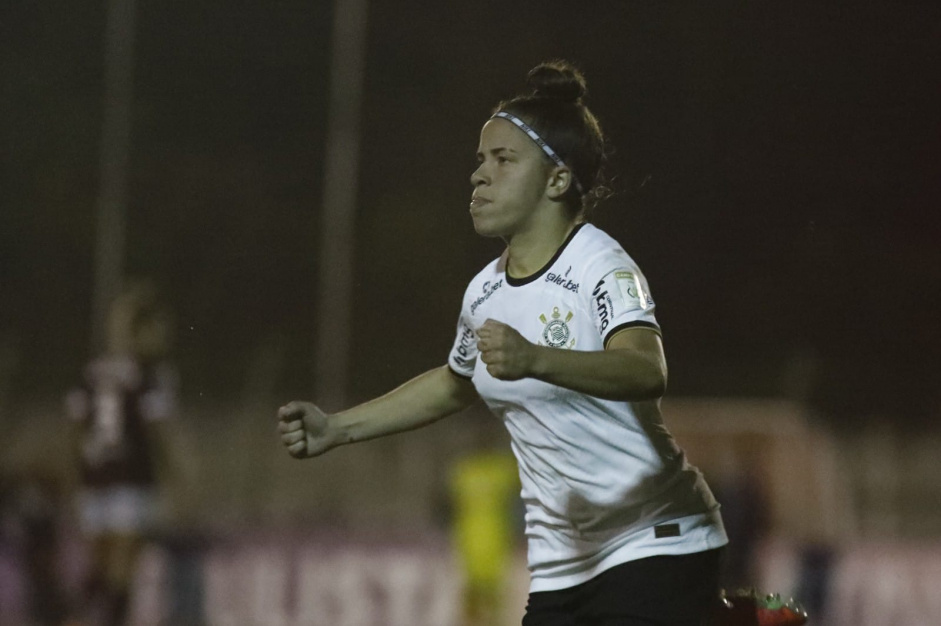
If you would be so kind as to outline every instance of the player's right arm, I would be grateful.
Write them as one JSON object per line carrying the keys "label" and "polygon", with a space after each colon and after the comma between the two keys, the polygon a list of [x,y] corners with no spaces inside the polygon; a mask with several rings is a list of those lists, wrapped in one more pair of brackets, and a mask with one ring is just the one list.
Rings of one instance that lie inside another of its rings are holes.
{"label": "player's right arm", "polygon": [[278,410],[280,439],[292,457],[301,458],[317,456],[337,446],[376,438],[422,427],[470,406],[479,398],[471,381],[456,374],[446,365],[421,374],[392,391],[380,397],[335,414],[326,414],[310,402],[292,401]]}

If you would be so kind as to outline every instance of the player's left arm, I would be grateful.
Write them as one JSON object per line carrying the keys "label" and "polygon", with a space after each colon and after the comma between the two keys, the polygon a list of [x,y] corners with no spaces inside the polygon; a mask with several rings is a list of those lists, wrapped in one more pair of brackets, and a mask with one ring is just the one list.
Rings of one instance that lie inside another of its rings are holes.
{"label": "player's left arm", "polygon": [[503,380],[516,380],[529,377],[604,399],[628,401],[655,400],[664,394],[667,380],[667,366],[660,335],[656,330],[643,326],[629,327],[619,331],[609,338],[605,349],[600,351],[568,350],[536,345],[528,341],[510,326],[494,320],[487,320],[478,332],[480,357],[493,377]]}

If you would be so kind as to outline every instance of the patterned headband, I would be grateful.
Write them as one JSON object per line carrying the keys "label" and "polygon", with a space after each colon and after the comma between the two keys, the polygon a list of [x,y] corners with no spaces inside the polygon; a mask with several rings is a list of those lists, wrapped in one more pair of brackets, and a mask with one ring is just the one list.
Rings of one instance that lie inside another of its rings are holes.
{"label": "patterned headband", "polygon": [[499,111],[490,118],[502,118],[508,120],[518,127],[530,137],[557,166],[568,169],[572,175],[572,179],[577,190],[582,197],[586,193],[575,174],[574,170],[566,165],[562,159],[558,155],[533,129],[522,120],[514,115],[504,111]]}

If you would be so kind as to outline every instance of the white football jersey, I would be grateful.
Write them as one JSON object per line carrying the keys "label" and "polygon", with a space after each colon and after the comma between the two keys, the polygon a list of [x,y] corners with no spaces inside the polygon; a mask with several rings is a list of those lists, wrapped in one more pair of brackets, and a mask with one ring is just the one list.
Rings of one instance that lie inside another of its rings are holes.
{"label": "white football jersey", "polygon": [[647,282],[631,258],[615,240],[591,224],[578,226],[547,265],[534,275],[519,280],[506,276],[506,255],[492,262],[472,280],[466,291],[449,364],[454,373],[472,379],[479,394],[508,429],[519,469],[525,506],[531,591],[561,590],[584,582],[612,566],[648,556],[686,554],[719,547],[727,543],[718,506],[700,472],[689,464],[662,422],[659,400],[636,402],[608,401],[530,378],[509,382],[493,378],[477,357],[476,332],[488,318],[507,324],[534,343],[559,349],[602,351],[608,339],[621,330],[640,326],[660,332]]}

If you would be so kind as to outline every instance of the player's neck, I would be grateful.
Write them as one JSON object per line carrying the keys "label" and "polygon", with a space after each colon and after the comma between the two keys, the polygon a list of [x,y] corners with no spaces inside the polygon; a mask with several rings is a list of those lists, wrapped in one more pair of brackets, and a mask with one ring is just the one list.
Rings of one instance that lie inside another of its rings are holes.
{"label": "player's neck", "polygon": [[515,234],[507,239],[507,274],[514,278],[525,278],[534,274],[544,267],[552,258],[578,223],[568,219],[552,221],[541,228],[528,230]]}

